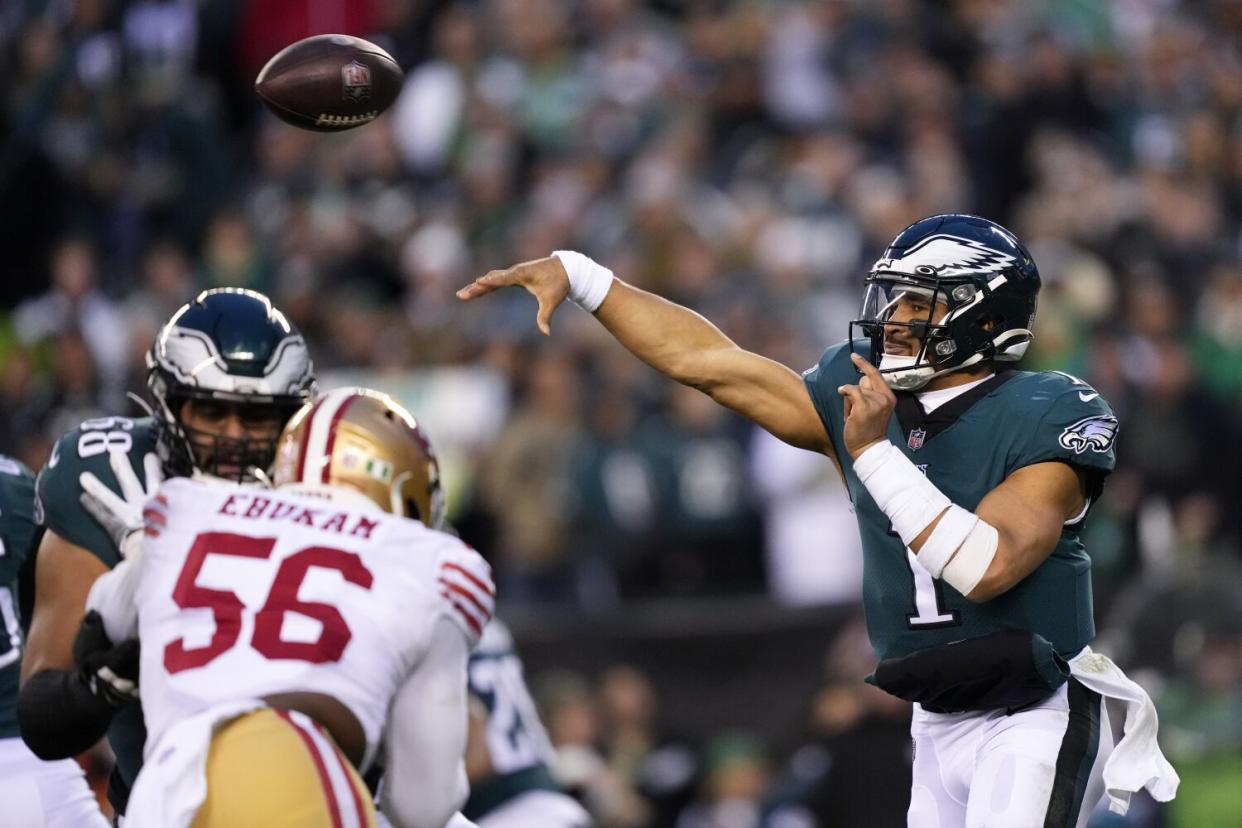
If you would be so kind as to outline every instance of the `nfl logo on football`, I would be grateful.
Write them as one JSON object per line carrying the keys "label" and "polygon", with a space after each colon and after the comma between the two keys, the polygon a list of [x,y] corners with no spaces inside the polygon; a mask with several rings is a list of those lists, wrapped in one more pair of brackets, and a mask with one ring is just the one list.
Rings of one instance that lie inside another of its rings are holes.
{"label": "nfl logo on football", "polygon": [[364,100],[370,98],[371,78],[371,72],[369,67],[357,61],[352,61],[342,67],[343,94],[345,98],[355,101]]}
{"label": "nfl logo on football", "polygon": [[910,431],[907,442],[908,448],[912,450],[918,450],[923,446],[926,436],[926,431],[921,428],[915,428]]}

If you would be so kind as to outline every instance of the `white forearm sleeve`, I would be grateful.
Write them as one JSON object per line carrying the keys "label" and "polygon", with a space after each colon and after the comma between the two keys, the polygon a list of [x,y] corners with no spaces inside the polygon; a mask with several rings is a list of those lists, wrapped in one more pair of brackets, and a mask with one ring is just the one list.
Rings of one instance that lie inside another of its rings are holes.
{"label": "white forearm sleeve", "polygon": [[917,553],[918,562],[931,575],[951,585],[963,595],[969,595],[983,578],[998,549],[999,532],[972,512],[953,504],[898,448],[886,440],[869,447],[854,463],[854,471],[883,512],[889,517],[894,529],[908,547],[939,515],[940,519]]}
{"label": "white forearm sleeve", "polygon": [[950,500],[895,446],[886,439],[873,445],[853,462],[854,471],[881,510],[889,517],[894,530],[908,547],[945,509],[952,505]]}
{"label": "white forearm sleeve", "polygon": [[999,543],[999,534],[997,529],[980,519],[963,541],[953,557],[944,568],[941,578],[964,596],[969,595],[983,578],[996,554]]}
{"label": "white forearm sleeve", "polygon": [[92,586],[87,598],[86,609],[98,611],[103,621],[105,632],[114,644],[138,637],[136,595],[139,583],[140,559],[128,559],[122,561],[110,571],[99,577]]}
{"label": "white forearm sleeve", "polygon": [[397,828],[442,828],[467,797],[468,789],[463,758],[467,733],[467,667],[469,644],[460,629],[450,619],[436,621],[429,650],[396,694],[390,709],[385,758],[385,775],[380,804],[382,810]]}
{"label": "white forearm sleeve", "polygon": [[917,554],[920,563],[933,577],[940,578],[947,564],[964,541],[980,522],[978,515],[952,504],[941,516],[939,521]]}

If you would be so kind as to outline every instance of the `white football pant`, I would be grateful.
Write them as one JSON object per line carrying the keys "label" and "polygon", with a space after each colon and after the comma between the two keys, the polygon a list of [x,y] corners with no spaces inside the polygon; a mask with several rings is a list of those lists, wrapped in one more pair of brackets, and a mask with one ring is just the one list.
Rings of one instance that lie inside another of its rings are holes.
{"label": "white football pant", "polygon": [[914,742],[913,781],[908,819],[908,828],[1083,828],[1104,791],[1101,771],[1114,743],[1101,697],[1072,679],[1040,703],[1007,716],[1003,711],[932,714],[915,705],[911,729]]}
{"label": "white football pant", "polygon": [[0,801],[3,812],[0,822],[7,828],[110,828],[80,767],[73,759],[45,761],[34,755],[20,738],[0,739]]}

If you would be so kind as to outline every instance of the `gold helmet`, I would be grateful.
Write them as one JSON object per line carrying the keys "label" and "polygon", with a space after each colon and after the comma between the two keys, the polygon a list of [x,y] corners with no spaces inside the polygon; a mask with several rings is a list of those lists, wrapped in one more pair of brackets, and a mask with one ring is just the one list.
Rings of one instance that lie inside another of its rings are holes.
{"label": "gold helmet", "polygon": [[303,406],[288,422],[278,440],[273,482],[278,486],[289,485],[309,491],[320,491],[329,486],[353,490],[391,513],[418,520],[433,528],[443,527],[444,513],[437,458],[411,413],[386,394],[357,387],[334,390]]}

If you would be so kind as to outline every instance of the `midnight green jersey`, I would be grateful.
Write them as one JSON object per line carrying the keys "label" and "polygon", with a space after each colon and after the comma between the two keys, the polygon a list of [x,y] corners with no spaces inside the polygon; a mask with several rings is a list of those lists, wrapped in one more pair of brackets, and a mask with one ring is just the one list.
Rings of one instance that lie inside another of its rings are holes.
{"label": "midnight green jersey", "polygon": [[19,573],[41,534],[33,518],[34,476],[23,464],[0,454],[0,739],[19,737],[16,715],[16,699],[18,694],[22,638],[17,602]]}
{"label": "midnight green jersey", "polygon": [[471,694],[483,704],[488,714],[486,740],[495,774],[489,778],[472,783],[469,799],[461,810],[468,819],[475,820],[516,796],[530,790],[559,790],[546,766],[551,747],[525,683],[522,664],[514,650],[510,633],[500,621],[492,618],[469,661],[469,687]]}
{"label": "midnight green jersey", "polygon": [[[37,479],[38,508],[42,526],[69,542],[87,549],[111,568],[121,561],[121,554],[109,535],[81,504],[79,474],[89,470],[118,495],[121,491],[110,466],[109,451],[122,451],[127,454],[139,481],[144,479],[143,456],[156,450],[156,424],[152,418],[105,417],[87,421],[61,437]],[[108,739],[118,760],[108,792],[115,806],[122,807],[141,765],[145,731],[140,705],[135,703],[118,710],[108,731]]]}
{"label": "midnight green jersey", "polygon": [[[830,347],[803,379],[830,437],[854,505],[864,552],[864,605],[871,642],[880,660],[894,657],[1011,628],[1039,633],[1063,656],[1072,656],[1094,637],[1089,559],[1078,536],[1083,516],[1065,525],[1054,551],[1038,568],[1010,590],[987,602],[971,603],[947,583],[930,577],[900,540],[857,476],[843,441],[844,406],[837,387],[858,382],[859,374],[850,361],[850,342]],[[985,495],[1018,469],[1041,462],[1061,461],[1088,472],[1093,499],[1114,464],[1117,421],[1110,407],[1088,384],[1060,372],[1036,372],[1003,371],[925,415],[915,395],[900,392],[887,437],[956,505],[973,511]],[[853,349],[868,358],[870,344],[858,339]]]}

